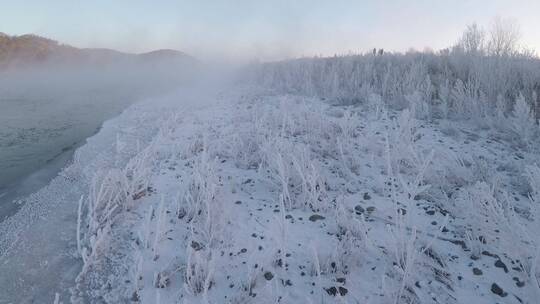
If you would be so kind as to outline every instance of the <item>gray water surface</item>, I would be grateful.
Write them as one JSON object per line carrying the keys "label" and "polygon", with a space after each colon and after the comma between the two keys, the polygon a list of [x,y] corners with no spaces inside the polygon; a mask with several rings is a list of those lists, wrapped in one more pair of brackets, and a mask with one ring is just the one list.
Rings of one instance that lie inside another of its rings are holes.
{"label": "gray water surface", "polygon": [[104,90],[100,91],[81,92],[81,94],[56,94],[52,96],[9,98],[0,98],[0,220],[16,212],[18,204],[12,202],[18,198],[33,192],[40,188],[56,175],[59,170],[70,160],[72,153],[85,139],[95,133],[104,121],[119,114],[124,108],[134,101],[135,97],[125,93]]}
{"label": "gray water surface", "polygon": [[[84,161],[90,161],[95,157],[106,157],[107,151],[114,151],[118,124],[126,114],[140,115],[138,106],[118,115],[130,105],[141,101],[152,109],[155,98],[181,87],[176,69],[166,73],[160,70],[126,69],[119,66],[78,69],[68,68],[61,70],[51,68],[13,73],[0,73],[0,304],[17,303],[52,303],[57,292],[64,303],[68,303],[71,287],[82,266],[80,257],[76,250],[76,235],[77,205],[82,193],[89,191],[80,176],[71,179],[59,175],[59,171],[71,162],[75,150]],[[143,133],[146,127],[140,126],[138,133]]]}
{"label": "gray water surface", "polygon": [[139,68],[118,65],[106,67],[48,67],[0,73],[0,222],[17,211],[23,198],[45,186],[69,161],[74,150],[85,143],[85,139],[96,133],[104,121],[120,114],[127,106],[142,99],[148,99],[175,89],[179,84],[180,74],[173,69],[166,71],[157,69]]}

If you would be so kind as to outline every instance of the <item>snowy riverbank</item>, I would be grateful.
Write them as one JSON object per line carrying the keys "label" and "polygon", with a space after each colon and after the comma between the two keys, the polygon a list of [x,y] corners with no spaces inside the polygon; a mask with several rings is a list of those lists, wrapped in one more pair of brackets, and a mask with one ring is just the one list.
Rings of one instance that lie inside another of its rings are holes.
{"label": "snowy riverbank", "polygon": [[64,169],[45,187],[25,198],[25,202],[17,213],[0,223],[0,284],[2,288],[0,294],[0,303],[51,303],[58,292],[64,300],[69,298],[69,288],[80,270],[81,262],[76,249],[77,203],[81,196],[87,196],[90,183],[96,168],[107,168],[116,164],[121,165],[123,160],[116,153],[117,136],[130,136],[142,145],[152,138],[156,130],[155,121],[162,117],[163,111],[170,99],[164,98],[150,101],[143,101],[130,107],[119,116],[106,122],[97,134],[87,139],[86,144],[76,150],[73,163]]}
{"label": "snowy riverbank", "polygon": [[[527,196],[539,190],[533,185],[540,175],[536,148],[522,149],[500,131],[479,128],[471,124],[438,120],[431,122],[415,119],[409,111],[386,111],[378,101],[356,107],[330,106],[317,99],[294,96],[268,94],[258,90],[237,90],[233,93],[192,97],[191,102],[181,97],[174,102],[146,108],[132,107],[116,120],[117,126],[105,128],[107,143],[89,142],[78,156],[84,169],[66,170],[66,176],[76,173],[85,186],[70,200],[70,236],[79,235],[80,243],[73,238],[68,242],[74,256],[82,256],[83,268],[76,280],[72,301],[84,303],[278,303],[392,303],[407,299],[417,299],[424,303],[534,303],[538,290],[529,273],[536,251],[534,206]],[[74,207],[82,194],[78,224]]]}

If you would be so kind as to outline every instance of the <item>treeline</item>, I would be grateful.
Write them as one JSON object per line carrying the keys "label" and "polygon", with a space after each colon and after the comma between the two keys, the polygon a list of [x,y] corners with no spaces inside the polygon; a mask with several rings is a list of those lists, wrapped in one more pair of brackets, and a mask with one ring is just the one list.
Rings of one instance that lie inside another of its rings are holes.
{"label": "treeline", "polygon": [[389,106],[403,108],[414,104],[417,109],[421,109],[420,115],[460,118],[508,116],[516,109],[515,105],[517,101],[523,101],[536,118],[540,118],[540,60],[534,53],[519,46],[519,32],[515,24],[498,18],[494,23],[490,31],[486,32],[476,25],[468,26],[460,40],[452,47],[436,52],[378,53],[338,56],[323,58],[305,58],[257,65],[252,67],[250,77],[258,84],[289,93],[321,97],[336,103],[350,104],[371,102],[375,99],[380,99]]}

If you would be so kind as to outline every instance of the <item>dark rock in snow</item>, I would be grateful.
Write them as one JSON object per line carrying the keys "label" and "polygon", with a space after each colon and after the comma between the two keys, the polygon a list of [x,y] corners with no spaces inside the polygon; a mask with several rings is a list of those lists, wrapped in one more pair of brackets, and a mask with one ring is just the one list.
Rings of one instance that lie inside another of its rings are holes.
{"label": "dark rock in snow", "polygon": [[473,271],[472,269],[474,275],[482,275],[483,273],[481,269],[475,267],[474,269],[473,267]]}
{"label": "dark rock in snow", "polygon": [[524,281],[520,281],[518,277],[513,277],[513,279],[516,283],[516,286],[520,288],[523,288],[521,287],[525,286],[525,282]]}
{"label": "dark rock in snow", "polygon": [[496,254],[494,254],[486,250],[482,251],[482,253],[483,255],[495,258],[499,258],[500,257]]}
{"label": "dark rock in snow", "polygon": [[502,268],[505,272],[506,273],[508,273],[508,269],[506,265],[501,260],[497,260],[494,265],[498,268]]}
{"label": "dark rock in snow", "polygon": [[164,275],[161,274],[163,273],[158,273],[156,277],[155,276],[154,287],[157,288],[161,288],[161,289],[165,288],[169,285],[170,281],[168,277]]}
{"label": "dark rock in snow", "polygon": [[506,297],[507,295],[507,293],[503,291],[504,290],[495,283],[493,283],[491,287],[491,290],[493,293],[502,297]]}
{"label": "dark rock in snow", "polygon": [[264,273],[264,278],[268,281],[272,280],[274,276],[272,272],[267,271],[267,272]]}
{"label": "dark rock in snow", "polygon": [[368,192],[365,192],[363,196],[363,199],[366,200],[370,200],[371,198],[371,197]]}
{"label": "dark rock in snow", "polygon": [[325,217],[318,214],[314,214],[310,216],[309,219],[310,221],[315,222],[318,220],[324,220],[325,218]]}
{"label": "dark rock in snow", "polygon": [[191,244],[191,248],[195,250],[196,251],[198,251],[202,249],[204,247],[201,244],[195,241],[192,241]]}
{"label": "dark rock in snow", "polygon": [[337,290],[336,287],[331,287],[324,290],[330,295],[335,296],[337,294]]}
{"label": "dark rock in snow", "polygon": [[487,242],[484,236],[479,236],[478,239],[482,244],[486,244]]}
{"label": "dark rock in snow", "polygon": [[340,286],[341,287],[338,287],[339,294],[342,296],[345,296],[348,292],[349,291],[345,288]]}
{"label": "dark rock in snow", "polygon": [[140,300],[140,298],[136,290],[135,292],[133,292],[131,299],[132,302],[139,302]]}
{"label": "dark rock in snow", "polygon": [[178,220],[179,219],[183,219],[187,213],[185,209],[184,208],[180,208],[177,213]]}

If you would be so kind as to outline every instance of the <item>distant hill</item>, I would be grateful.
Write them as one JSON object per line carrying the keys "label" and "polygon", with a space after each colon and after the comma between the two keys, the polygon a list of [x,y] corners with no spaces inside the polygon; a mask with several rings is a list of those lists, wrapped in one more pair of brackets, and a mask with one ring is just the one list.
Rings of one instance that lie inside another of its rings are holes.
{"label": "distant hill", "polygon": [[78,48],[60,43],[54,40],[31,34],[16,36],[11,36],[0,32],[0,70],[24,67],[28,67],[45,64],[63,64],[102,65],[125,63],[129,63],[150,65],[167,63],[182,64],[190,63],[192,64],[196,62],[194,58],[182,52],[174,50],[158,50],[141,54],[133,54],[125,53],[109,49],[87,48]]}

